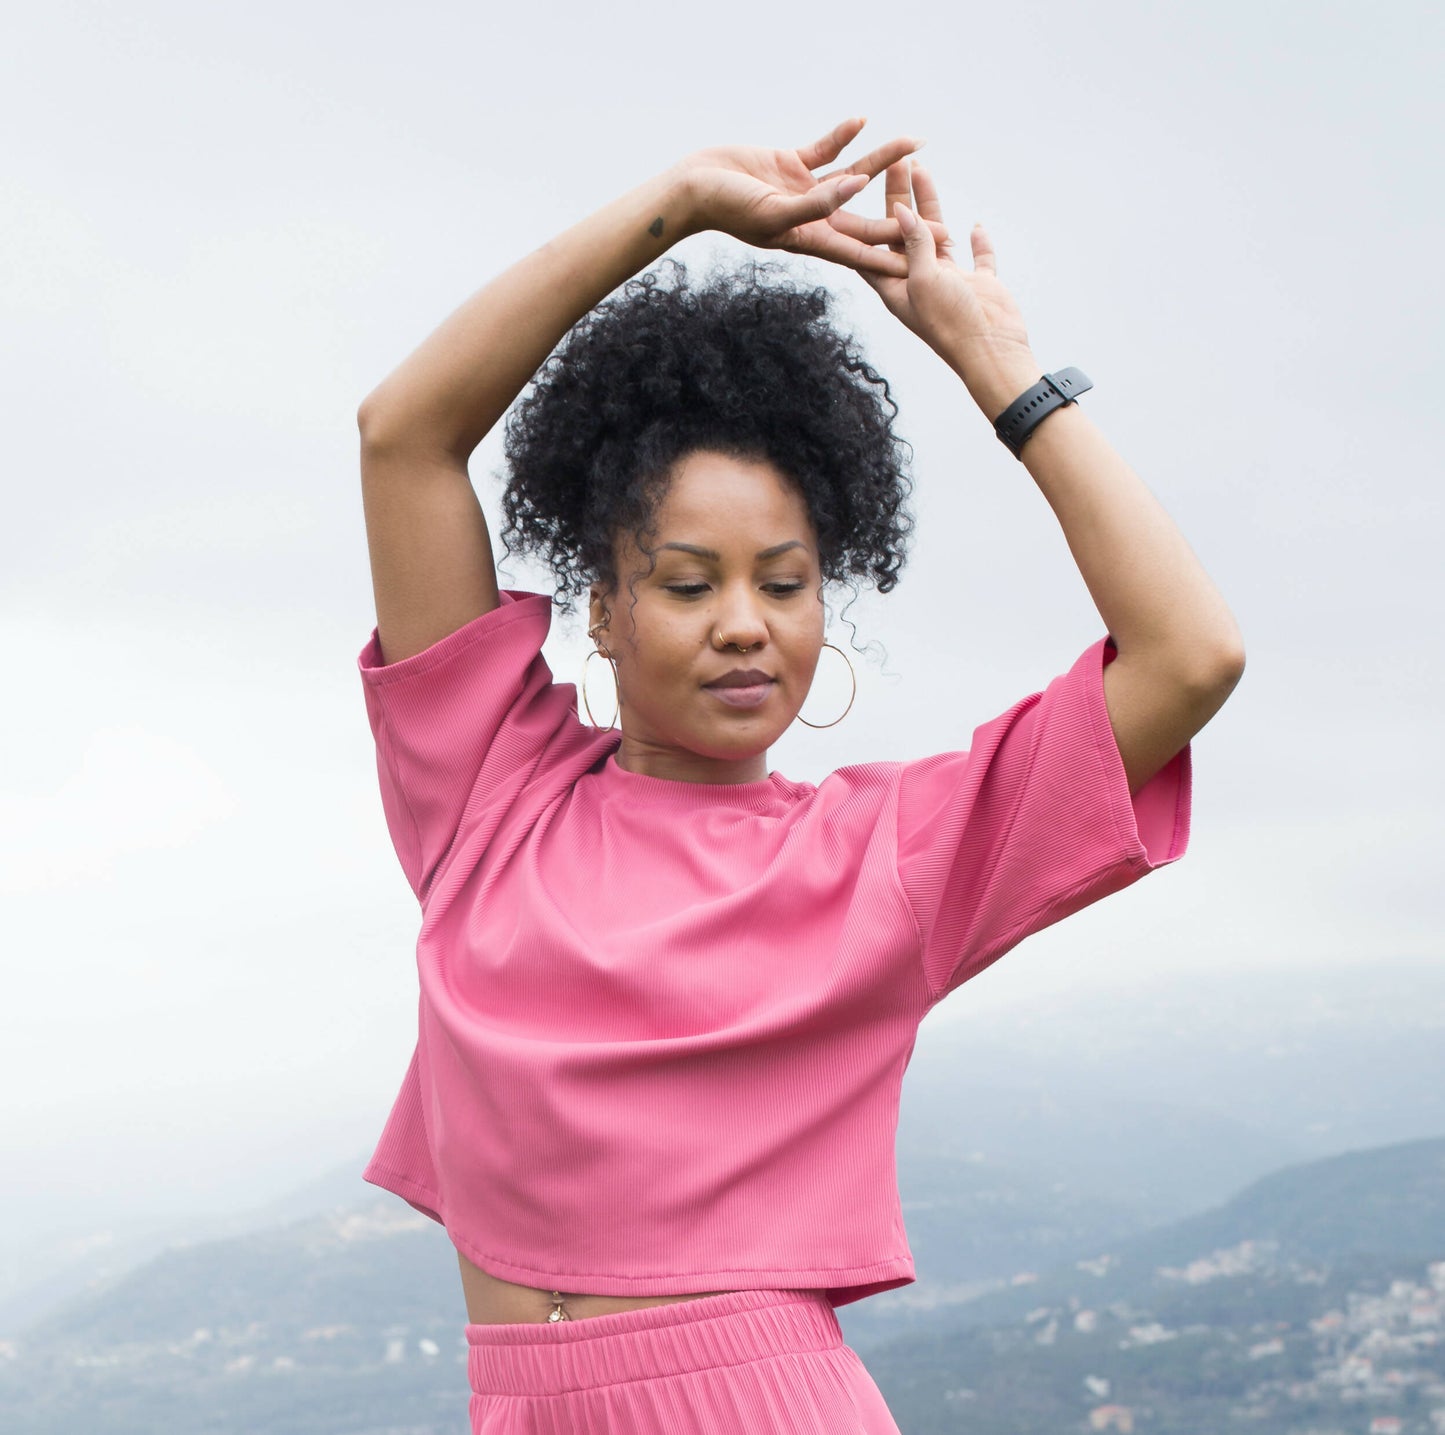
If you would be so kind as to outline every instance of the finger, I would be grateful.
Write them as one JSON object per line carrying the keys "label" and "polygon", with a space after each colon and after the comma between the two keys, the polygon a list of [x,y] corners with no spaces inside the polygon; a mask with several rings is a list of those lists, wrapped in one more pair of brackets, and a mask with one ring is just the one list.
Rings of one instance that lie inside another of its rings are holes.
{"label": "finger", "polygon": [[[882,244],[895,245],[901,250],[903,243],[903,234],[895,218],[870,218],[839,207],[828,218],[828,222],[841,232],[864,243],[875,245]],[[951,242],[946,225],[926,220],[929,224],[937,243]]]}
{"label": "finger", "polygon": [[910,279],[917,273],[927,277],[937,264],[937,253],[932,231],[927,224],[917,219],[907,205],[900,202],[895,205],[895,213],[904,231]]}
{"label": "finger", "polygon": [[913,189],[916,199],[916,206],[918,214],[925,219],[943,223],[943,214],[938,189],[929,171],[919,163],[912,166]]}
{"label": "finger", "polygon": [[855,117],[840,122],[826,135],[811,144],[797,148],[797,153],[804,166],[810,170],[836,159],[846,145],[853,140],[866,122],[865,117]]}
{"label": "finger", "polygon": [[861,191],[867,184],[867,177],[854,174],[847,174],[834,181],[817,183],[808,191],[800,195],[786,196],[774,193],[766,202],[780,229],[798,228],[829,217],[847,201]]}
{"label": "finger", "polygon": [[930,172],[920,164],[913,164],[912,169],[913,188],[919,216],[929,223],[934,232],[938,257],[942,260],[952,263],[955,259],[953,241],[948,235],[943,220],[942,208],[937,187]]}
{"label": "finger", "polygon": [[[885,197],[884,212],[885,216],[892,216],[898,203],[912,208],[912,196],[910,170],[910,161],[906,158],[888,167],[885,178]],[[901,250],[904,244],[904,237],[900,229],[896,241],[897,247]]]}
{"label": "finger", "polygon": [[[845,172],[864,173],[871,178],[925,145],[925,140],[903,137],[881,146],[850,165]],[[833,178],[836,174],[826,174],[819,177],[821,182]]]}
{"label": "finger", "polygon": [[971,231],[970,238],[975,270],[985,270],[997,276],[996,256],[991,241],[980,222]]}
{"label": "finger", "polygon": [[838,263],[862,273],[867,272],[897,278],[907,278],[908,261],[905,255],[865,244],[833,231],[826,225],[811,225],[788,234],[781,246],[788,251],[812,255]]}

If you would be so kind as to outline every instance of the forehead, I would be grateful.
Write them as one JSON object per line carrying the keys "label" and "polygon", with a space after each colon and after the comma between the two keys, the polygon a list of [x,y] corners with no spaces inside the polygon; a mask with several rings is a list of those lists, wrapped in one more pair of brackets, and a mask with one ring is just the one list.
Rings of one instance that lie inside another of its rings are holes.
{"label": "forehead", "polygon": [[765,461],[745,460],[711,452],[697,452],[682,460],[656,513],[656,541],[680,540],[719,549],[755,550],[795,538],[816,549],[816,541],[805,501],[797,489],[775,466]]}

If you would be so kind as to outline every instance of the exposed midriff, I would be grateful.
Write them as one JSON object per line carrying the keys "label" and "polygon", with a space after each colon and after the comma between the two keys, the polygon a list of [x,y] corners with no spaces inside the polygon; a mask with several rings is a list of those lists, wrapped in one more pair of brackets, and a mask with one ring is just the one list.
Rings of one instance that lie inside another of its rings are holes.
{"label": "exposed midriff", "polygon": [[[479,1268],[458,1251],[458,1257],[469,1323],[475,1324],[501,1324],[546,1322],[555,1308],[552,1291],[531,1288],[502,1280]],[[636,1309],[698,1299],[727,1292],[708,1292],[629,1297],[562,1292],[564,1310],[570,1319],[583,1319]]]}

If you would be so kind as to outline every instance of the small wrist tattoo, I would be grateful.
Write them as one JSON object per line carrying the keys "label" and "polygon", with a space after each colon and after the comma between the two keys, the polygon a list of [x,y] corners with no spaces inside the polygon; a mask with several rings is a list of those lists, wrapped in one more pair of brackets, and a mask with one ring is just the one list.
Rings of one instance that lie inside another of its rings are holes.
{"label": "small wrist tattoo", "polygon": [[663,234],[664,225],[663,216],[658,216],[649,227],[649,233],[654,237],[659,237]]}

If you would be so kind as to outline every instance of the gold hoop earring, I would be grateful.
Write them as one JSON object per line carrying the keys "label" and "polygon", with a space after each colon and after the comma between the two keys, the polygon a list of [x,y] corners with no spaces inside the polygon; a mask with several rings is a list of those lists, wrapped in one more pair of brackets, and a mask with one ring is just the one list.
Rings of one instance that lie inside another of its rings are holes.
{"label": "gold hoop earring", "polygon": [[814,724],[801,717],[801,711],[797,715],[797,719],[812,728],[818,729],[830,727],[842,721],[851,709],[857,692],[856,673],[846,653],[835,645],[830,643],[823,643],[824,648],[832,648],[842,656],[849,669],[852,689],[848,704],[840,718],[826,724]]}
{"label": "gold hoop earring", "polygon": [[[615,661],[610,654],[599,648],[593,648],[584,660],[581,687],[583,705],[592,726],[601,730],[612,730],[617,725],[620,714],[620,688]],[[615,710],[611,722],[604,728],[598,723],[591,711],[587,691],[587,665],[591,658],[599,655],[605,657],[612,671],[615,689]]]}

